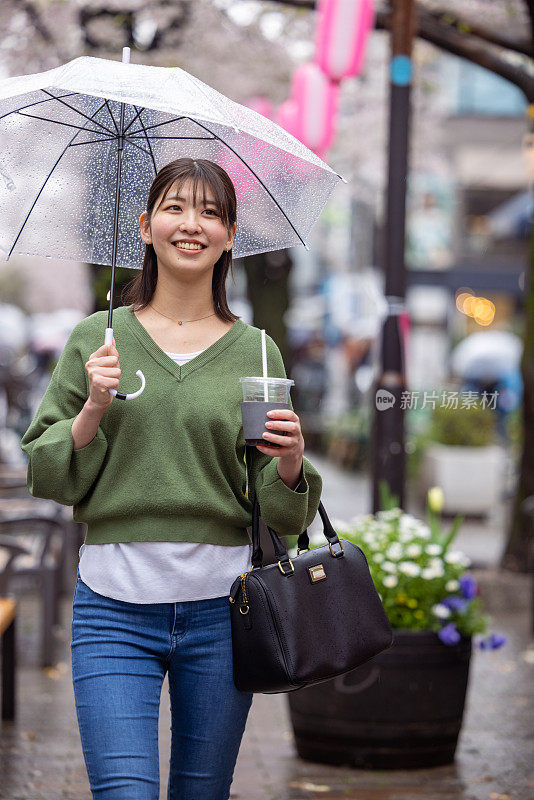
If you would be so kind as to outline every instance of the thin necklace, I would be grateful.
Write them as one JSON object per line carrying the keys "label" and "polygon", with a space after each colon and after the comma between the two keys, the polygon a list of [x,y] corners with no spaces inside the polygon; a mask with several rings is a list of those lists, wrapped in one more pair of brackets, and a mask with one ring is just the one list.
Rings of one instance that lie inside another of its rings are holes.
{"label": "thin necklace", "polygon": [[161,312],[159,312],[151,303],[147,304],[150,305],[156,312],[165,317],[176,323],[176,324],[181,326],[184,322],[186,323],[189,322],[198,321],[214,315],[217,313],[215,311],[213,314],[207,315],[205,317],[194,319],[195,320],[184,321],[180,320],[176,321]]}

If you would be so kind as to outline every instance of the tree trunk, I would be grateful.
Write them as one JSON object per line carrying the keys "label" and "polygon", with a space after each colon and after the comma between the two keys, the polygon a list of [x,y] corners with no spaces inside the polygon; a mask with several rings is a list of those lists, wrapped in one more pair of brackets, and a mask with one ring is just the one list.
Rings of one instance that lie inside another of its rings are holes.
{"label": "tree trunk", "polygon": [[261,329],[265,329],[267,334],[271,336],[281,351],[288,377],[291,371],[292,357],[287,338],[287,332],[284,320],[284,315],[289,305],[289,278],[293,263],[288,250],[280,250],[255,255],[244,258],[244,267],[247,277],[247,297],[253,308],[253,325]]}
{"label": "tree trunk", "polygon": [[523,427],[523,439],[519,481],[511,515],[508,539],[501,561],[501,567],[515,571],[527,572],[533,568],[529,560],[529,554],[534,543],[532,534],[534,522],[523,514],[520,507],[523,500],[534,494],[534,277],[534,227],[531,233],[529,268],[527,272],[527,284],[525,292],[525,315],[524,348],[521,366],[524,389],[522,413]]}

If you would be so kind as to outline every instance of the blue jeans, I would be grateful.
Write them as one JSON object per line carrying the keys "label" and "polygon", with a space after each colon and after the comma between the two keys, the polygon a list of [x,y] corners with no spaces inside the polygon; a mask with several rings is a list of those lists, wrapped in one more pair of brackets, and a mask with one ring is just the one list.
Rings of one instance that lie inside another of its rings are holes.
{"label": "blue jeans", "polygon": [[172,724],[170,767],[167,800],[227,800],[239,749],[253,695],[238,691],[233,683],[230,616],[228,597],[186,602],[139,604],[116,600],[96,593],[81,580],[78,572],[74,595],[71,634],[71,659],[75,704],[84,757],[93,798],[104,800],[158,800],[160,788],[158,740],[159,705],[162,685],[167,670]]}

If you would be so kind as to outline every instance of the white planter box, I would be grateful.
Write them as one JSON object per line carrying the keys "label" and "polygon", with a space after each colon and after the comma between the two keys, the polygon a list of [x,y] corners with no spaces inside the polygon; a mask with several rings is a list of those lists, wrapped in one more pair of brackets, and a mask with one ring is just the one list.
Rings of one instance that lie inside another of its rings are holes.
{"label": "white planter box", "polygon": [[434,485],[442,488],[444,496],[443,513],[485,514],[489,512],[494,504],[498,502],[504,484],[505,474],[505,459],[503,449],[497,445],[478,447],[456,446],[432,444],[425,453],[423,479],[426,490]]}

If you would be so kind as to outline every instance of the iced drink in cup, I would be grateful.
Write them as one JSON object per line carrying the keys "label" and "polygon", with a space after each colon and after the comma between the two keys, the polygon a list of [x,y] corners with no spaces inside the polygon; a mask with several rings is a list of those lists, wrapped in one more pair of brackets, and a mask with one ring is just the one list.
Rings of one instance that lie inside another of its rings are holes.
{"label": "iced drink in cup", "polygon": [[[265,439],[262,435],[267,429],[264,424],[269,420],[266,412],[278,408],[290,409],[289,398],[290,387],[295,384],[292,379],[267,377],[240,377],[240,381],[243,389],[243,401],[241,407],[244,433],[246,444],[251,446],[262,445],[272,447],[281,446]],[[276,431],[276,435],[288,435],[284,431]]]}

